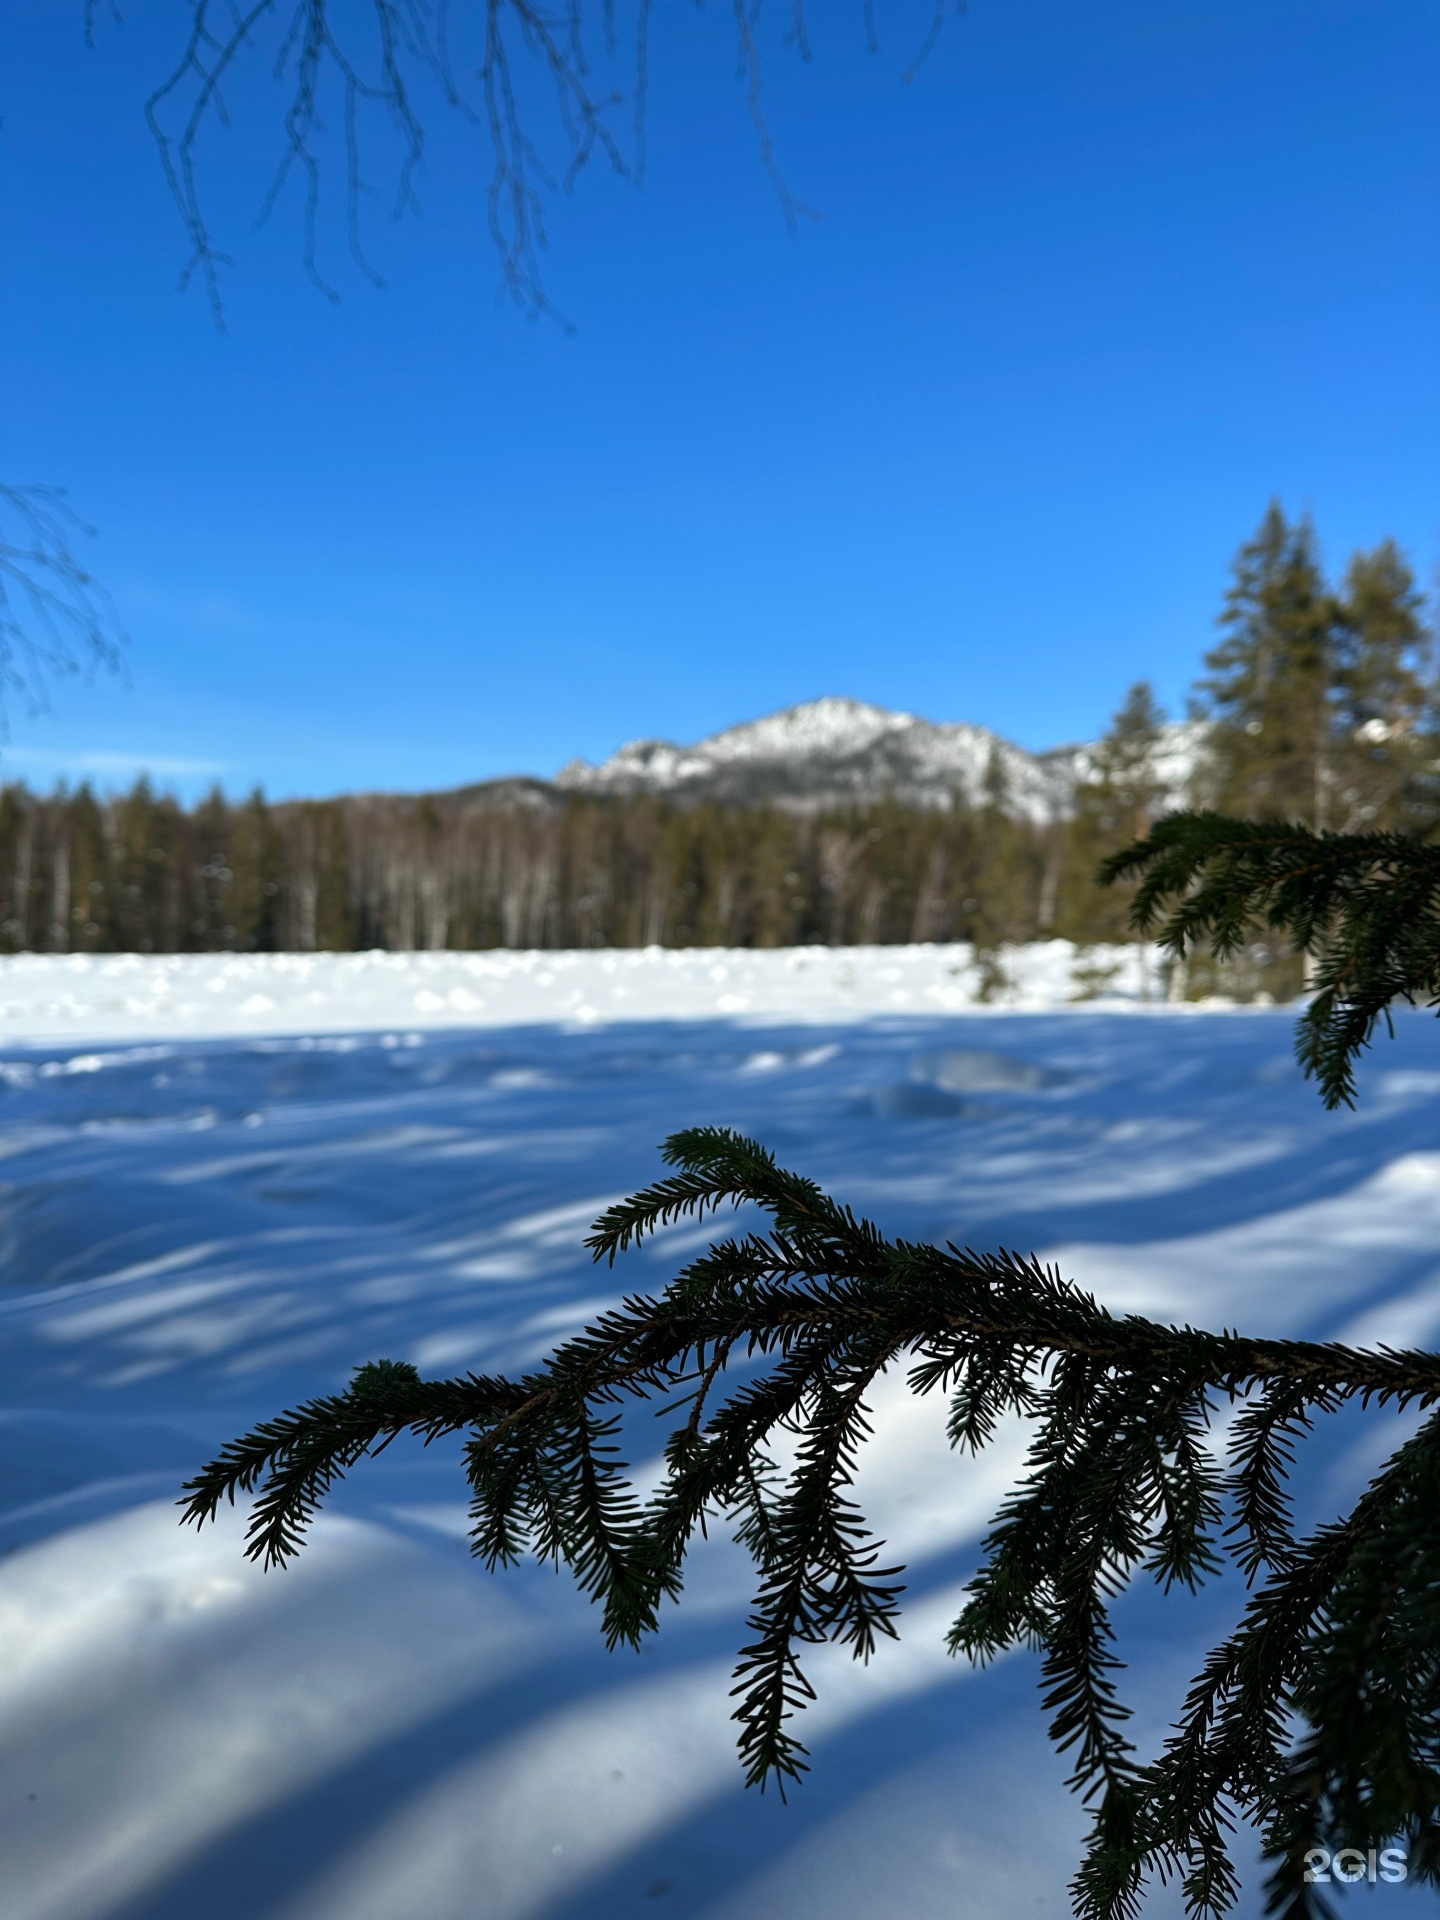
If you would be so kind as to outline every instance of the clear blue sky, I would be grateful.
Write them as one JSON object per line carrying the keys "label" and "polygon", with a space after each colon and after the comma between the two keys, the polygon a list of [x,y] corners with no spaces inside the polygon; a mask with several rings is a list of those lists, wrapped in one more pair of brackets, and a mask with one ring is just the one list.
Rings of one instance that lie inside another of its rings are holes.
{"label": "clear blue sky", "polygon": [[[124,609],[131,684],[59,688],[51,717],[14,716],[3,766],[38,781],[88,768],[110,784],[142,760],[190,792],[209,776],[279,794],[448,784],[603,755],[630,736],[687,737],[827,692],[989,724],[1034,748],[1093,734],[1141,673],[1178,705],[1210,636],[1229,557],[1274,495],[1313,511],[1330,560],[1394,533],[1429,581],[1440,554],[1440,20],[1434,0],[971,1],[912,86],[899,81],[929,8],[875,0],[884,51],[866,54],[860,0],[815,9],[812,64],[767,41],[769,109],[791,185],[824,216],[789,238],[755,153],[725,9],[656,8],[647,185],[640,191],[597,170],[554,207],[547,277],[575,332],[498,306],[481,205],[483,148],[436,108],[422,219],[391,226],[381,193],[366,217],[384,292],[347,266],[339,217],[325,224],[321,249],[344,298],[332,306],[303,277],[295,198],[254,232],[274,131],[247,118],[208,148],[213,202],[231,252],[228,332],[174,285],[185,252],[140,113],[186,19],[180,0],[137,0],[85,50],[79,0],[10,0],[0,21],[0,478],[63,483],[100,532],[91,555]],[[276,104],[257,74],[236,103]]]}

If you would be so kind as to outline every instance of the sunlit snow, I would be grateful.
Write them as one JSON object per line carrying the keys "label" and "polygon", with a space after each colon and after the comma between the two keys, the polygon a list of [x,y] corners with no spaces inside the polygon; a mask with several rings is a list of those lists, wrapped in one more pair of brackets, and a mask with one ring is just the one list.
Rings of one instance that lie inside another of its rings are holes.
{"label": "sunlit snow", "polygon": [[[945,1451],[942,1407],[885,1383],[861,1497],[910,1572],[904,1635],[866,1670],[827,1650],[813,1659],[812,1776],[787,1804],[740,1788],[726,1691],[747,1597],[747,1569],[724,1541],[700,1550],[686,1601],[643,1655],[605,1655],[590,1610],[561,1579],[529,1569],[491,1579],[469,1561],[457,1448],[394,1448],[342,1489],[294,1570],[264,1576],[240,1555],[241,1515],[198,1537],[174,1524],[177,1485],[228,1435],[383,1354],[435,1371],[523,1366],[624,1291],[656,1285],[710,1231],[680,1226],[612,1270],[590,1266],[579,1242],[600,1207],[653,1175],[664,1134],[700,1120],[745,1128],[895,1232],[1041,1253],[1117,1308],[1277,1334],[1430,1344],[1440,1340],[1440,1026],[1408,1013],[1366,1067],[1358,1110],[1328,1115],[1294,1066],[1286,1010],[1165,1008],[1127,958],[1102,1003],[1071,1004],[1073,952],[1056,944],[1010,957],[1013,1005],[976,1007],[964,949],[772,954],[399,955],[8,960],[0,968],[0,1912],[6,1920],[561,1920],[869,1920],[1060,1915],[1085,1822],[1047,1745],[1028,1655],[978,1675],[944,1656],[943,1635],[1021,1446],[1013,1431],[976,1463]],[[1232,1617],[1240,1595],[1228,1582],[1190,1602],[1139,1591],[1118,1610],[1142,1744],[1159,1736],[1203,1647]],[[1318,1440],[1301,1491],[1311,1519],[1352,1497],[1397,1431],[1387,1416],[1338,1420]],[[636,1470],[650,1471],[665,1425],[634,1422]],[[1430,1910],[1430,1898],[1383,1886],[1371,1898]]]}

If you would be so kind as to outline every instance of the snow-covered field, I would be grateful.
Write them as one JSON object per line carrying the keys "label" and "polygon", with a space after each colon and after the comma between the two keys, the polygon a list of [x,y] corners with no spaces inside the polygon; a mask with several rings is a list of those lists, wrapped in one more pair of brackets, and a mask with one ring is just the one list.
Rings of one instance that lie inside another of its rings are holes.
{"label": "snow-covered field", "polygon": [[[972,1674],[940,1648],[984,1526],[1018,1457],[1014,1435],[977,1464],[945,1452],[942,1408],[888,1389],[861,1493],[911,1570],[905,1636],[866,1670],[818,1657],[812,1777],[787,1806],[739,1787],[725,1693],[745,1602],[744,1570],[722,1542],[704,1552],[688,1600],[645,1654],[608,1656],[567,1583],[529,1568],[492,1580],[467,1559],[456,1449],[391,1449],[338,1495],[298,1568],[264,1576],[240,1557],[238,1516],[198,1537],[175,1526],[177,1484],[229,1434],[384,1354],[436,1372],[521,1365],[628,1288],[657,1283],[697,1238],[679,1229],[612,1271],[589,1266],[579,1240],[597,1210],[656,1171],[655,1144],[677,1125],[712,1120],[748,1129],[896,1232],[1039,1250],[1116,1306],[1275,1333],[1417,1343],[1440,1338],[1440,1025],[1415,1013],[1367,1067],[1359,1111],[1327,1115],[1292,1063],[1286,1011],[1174,1009],[1107,1002],[1071,1006],[1073,957],[1048,948],[1010,957],[1027,1008],[970,1008],[963,950],[743,955],[335,956],[285,960],[13,960],[0,967],[0,1216],[0,1915],[12,1920],[785,1920],[1061,1916],[1083,1824],[1044,1737],[1031,1659]],[[1137,1592],[1120,1607],[1142,1742],[1161,1730],[1200,1651],[1238,1604],[1227,1584],[1191,1602]],[[1379,1463],[1395,1423],[1354,1418],[1325,1431],[1303,1481],[1307,1512],[1333,1511]],[[1430,1912],[1431,1898],[1382,1886],[1372,1899]]]}
{"label": "snow-covered field", "polygon": [[422,1029],[560,1022],[580,1026],[636,1019],[723,1017],[824,1021],[887,1013],[948,1012],[985,1002],[996,1007],[1047,1007],[1082,999],[1144,1002],[1158,994],[1161,974],[1155,949],[1130,946],[1080,948],[1058,940],[1005,950],[984,969],[969,944],[768,950],[681,949],[245,955],[24,955],[0,958],[0,1041],[66,1037],[110,1039],[358,1031],[395,1026]]}

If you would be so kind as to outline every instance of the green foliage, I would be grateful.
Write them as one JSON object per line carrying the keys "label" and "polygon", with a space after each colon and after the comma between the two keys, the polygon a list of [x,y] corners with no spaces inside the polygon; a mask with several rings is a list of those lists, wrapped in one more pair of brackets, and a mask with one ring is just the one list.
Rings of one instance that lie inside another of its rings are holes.
{"label": "green foliage", "polygon": [[1114,816],[1131,815],[1128,824],[1131,838],[1143,834],[1164,790],[1155,773],[1154,758],[1162,739],[1166,716],[1147,680],[1135,682],[1092,755],[1092,776],[1082,789],[1086,799],[1094,804],[1106,827],[1114,827]]}
{"label": "green foliage", "polygon": [[1330,731],[1331,635],[1336,613],[1321,572],[1315,536],[1308,519],[1292,525],[1277,502],[1271,504],[1255,537],[1240,549],[1220,623],[1225,637],[1206,657],[1207,674],[1199,683],[1200,700],[1209,724],[1209,747],[1215,804],[1228,812],[1247,815],[1261,812],[1323,825],[1325,745]]}
{"label": "green foliage", "polygon": [[1342,589],[1334,591],[1324,579],[1316,537],[1307,518],[1292,524],[1273,502],[1254,538],[1240,549],[1220,622],[1225,638],[1209,653],[1195,709],[1208,727],[1203,796],[1226,814],[1298,820],[1317,828],[1414,827],[1434,819],[1437,760],[1429,639],[1412,573],[1392,541],[1353,557]]}
{"label": "green foliage", "polygon": [[217,791],[190,810],[141,781],[127,794],[100,801],[86,788],[41,799],[16,785],[0,789],[0,950],[100,951],[323,950],[442,948],[844,944],[971,939],[987,949],[1035,937],[1042,927],[1046,882],[1065,834],[984,808],[923,809],[890,801],[805,814],[770,807],[668,804],[651,796],[558,796],[535,784],[418,797],[376,796],[271,805],[259,793],[236,805]]}
{"label": "green foliage", "polygon": [[1156,755],[1162,744],[1165,716],[1148,681],[1135,682],[1094,751],[1086,776],[1077,787],[1073,819],[1065,837],[1058,929],[1083,943],[1124,941],[1128,931],[1125,899],[1097,888],[1094,876],[1101,859],[1143,834],[1164,800],[1164,789],[1156,773]]}
{"label": "green foliage", "polygon": [[1316,1076],[1327,1104],[1354,1103],[1354,1062],[1396,999],[1440,1005],[1440,849],[1394,832],[1352,836],[1313,832],[1299,825],[1231,820],[1213,813],[1171,815],[1157,824],[1148,839],[1111,857],[1104,871],[1109,879],[1140,876],[1131,911],[1138,929],[1158,928],[1161,941],[1177,958],[1201,941],[1222,957],[1241,950],[1257,926],[1281,932],[1297,950],[1315,955],[1312,999],[1298,1026],[1297,1051],[1307,1073]]}
{"label": "green foliage", "polygon": [[1338,624],[1334,642],[1336,731],[1338,736],[1334,780],[1340,810],[1332,824],[1350,831],[1357,827],[1427,828],[1436,819],[1440,742],[1432,690],[1433,645],[1412,571],[1392,541],[1386,541],[1371,552],[1353,556],[1338,604]]}

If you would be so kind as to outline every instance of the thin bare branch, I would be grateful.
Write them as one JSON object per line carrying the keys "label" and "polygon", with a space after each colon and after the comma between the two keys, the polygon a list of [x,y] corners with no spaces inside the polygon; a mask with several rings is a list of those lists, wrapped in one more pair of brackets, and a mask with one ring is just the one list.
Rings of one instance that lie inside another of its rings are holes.
{"label": "thin bare branch", "polygon": [[94,532],[73,512],[63,490],[54,487],[0,485],[0,733],[4,730],[4,695],[14,694],[30,713],[46,710],[52,680],[120,669],[124,638],[111,597],[82,563],[77,543]]}
{"label": "thin bare branch", "polygon": [[[212,133],[254,114],[247,90],[262,58],[286,92],[279,128],[280,155],[258,213],[263,225],[294,179],[300,186],[303,265],[313,285],[332,301],[338,290],[321,263],[328,112],[336,124],[348,252],[371,284],[384,284],[367,254],[361,219],[375,118],[387,124],[397,144],[393,217],[419,210],[416,183],[427,152],[426,90],[486,136],[491,161],[485,196],[487,227],[499,261],[501,291],[528,311],[552,310],[541,275],[547,195],[561,187],[570,191],[593,158],[603,156],[615,174],[643,180],[650,81],[651,0],[637,0],[630,35],[620,33],[615,1],[535,0],[479,0],[457,10],[450,0],[248,0],[191,0],[188,30],[177,59],[146,102],[146,118],[190,248],[180,282],[202,281],[217,325],[223,325],[222,270],[230,261],[217,242],[202,188],[202,147]],[[737,63],[760,156],[790,231],[813,213],[788,186],[764,107],[760,6],[753,0],[732,0]],[[813,56],[804,0],[792,0],[781,40],[804,61]],[[603,84],[593,73],[587,42],[592,20],[606,61],[622,58],[624,87]],[[936,0],[936,10],[907,80],[928,57],[945,19],[945,0]],[[477,37],[472,79],[461,79],[455,44],[468,28]],[[632,104],[632,129],[624,148],[611,122],[627,92]],[[867,45],[878,47],[872,0],[862,0]],[[87,0],[86,31],[92,37],[98,0]]]}

